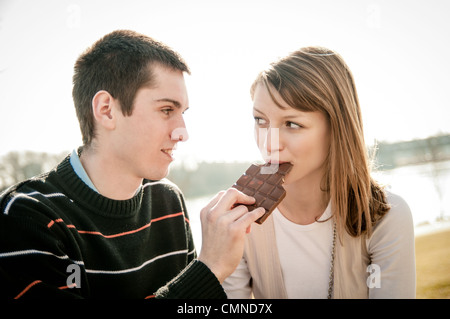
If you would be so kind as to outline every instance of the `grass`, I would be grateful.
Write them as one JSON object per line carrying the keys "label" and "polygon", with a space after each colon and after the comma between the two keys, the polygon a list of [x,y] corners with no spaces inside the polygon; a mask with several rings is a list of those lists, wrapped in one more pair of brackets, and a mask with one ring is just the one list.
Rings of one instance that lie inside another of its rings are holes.
{"label": "grass", "polygon": [[430,234],[418,236],[415,240],[416,254],[416,264],[417,286],[416,297],[419,299],[450,299],[450,230],[446,230]]}

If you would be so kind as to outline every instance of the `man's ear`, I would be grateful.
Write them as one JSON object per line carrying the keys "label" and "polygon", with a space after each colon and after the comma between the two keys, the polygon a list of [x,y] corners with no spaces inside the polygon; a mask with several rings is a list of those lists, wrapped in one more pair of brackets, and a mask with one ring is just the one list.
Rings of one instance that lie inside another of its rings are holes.
{"label": "man's ear", "polygon": [[95,95],[92,100],[92,106],[94,118],[97,124],[106,128],[110,130],[115,128],[116,121],[115,114],[115,105],[119,102],[115,99],[114,99],[110,93],[104,90],[99,90]]}

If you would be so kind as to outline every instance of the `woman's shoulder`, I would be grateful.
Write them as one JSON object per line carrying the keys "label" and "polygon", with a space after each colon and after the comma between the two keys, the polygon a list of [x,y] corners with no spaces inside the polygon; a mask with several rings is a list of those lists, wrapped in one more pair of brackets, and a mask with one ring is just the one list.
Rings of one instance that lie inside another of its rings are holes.
{"label": "woman's shoulder", "polygon": [[406,235],[410,234],[414,232],[413,219],[410,207],[403,197],[399,195],[388,190],[386,190],[386,197],[387,201],[390,206],[389,211],[375,224],[372,237],[394,237],[400,235]]}
{"label": "woman's shoulder", "polygon": [[386,195],[387,201],[390,206],[390,210],[388,212],[385,217],[389,220],[394,220],[398,222],[405,221],[412,221],[412,215],[411,210],[408,204],[403,197],[397,194],[390,191],[386,190]]}
{"label": "woman's shoulder", "polygon": [[394,211],[396,215],[397,214],[411,214],[411,212],[409,206],[402,196],[399,195],[388,190],[385,190],[386,196],[388,203],[391,207],[390,212]]}

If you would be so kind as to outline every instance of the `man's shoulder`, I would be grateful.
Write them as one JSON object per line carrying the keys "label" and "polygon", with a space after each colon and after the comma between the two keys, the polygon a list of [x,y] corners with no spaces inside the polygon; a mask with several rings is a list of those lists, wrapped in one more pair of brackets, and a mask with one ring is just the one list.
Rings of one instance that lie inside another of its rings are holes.
{"label": "man's shoulder", "polygon": [[175,213],[183,212],[187,216],[185,201],[184,195],[178,186],[169,180],[167,179],[164,179],[156,181],[144,180],[143,186],[144,188],[144,196],[147,202],[151,204],[154,215],[158,211],[164,213],[170,212]]}
{"label": "man's shoulder", "polygon": [[52,198],[65,196],[53,182],[49,172],[42,174],[20,182],[11,186],[0,193],[0,214],[8,215],[12,211],[13,207],[19,203],[20,206],[33,206],[40,202],[50,201]]}
{"label": "man's shoulder", "polygon": [[182,192],[180,188],[174,183],[165,177],[164,179],[158,180],[144,180],[143,185],[144,188],[149,188],[155,191],[160,192],[170,193],[174,193],[178,195],[182,195]]}

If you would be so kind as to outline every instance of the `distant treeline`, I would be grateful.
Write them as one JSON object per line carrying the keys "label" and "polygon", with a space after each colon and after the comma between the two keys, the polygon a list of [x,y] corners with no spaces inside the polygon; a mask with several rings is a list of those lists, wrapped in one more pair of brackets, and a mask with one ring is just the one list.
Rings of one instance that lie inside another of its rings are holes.
{"label": "distant treeline", "polygon": [[231,187],[238,178],[243,174],[250,164],[250,163],[245,162],[223,163],[217,162],[199,162],[195,170],[189,169],[185,169],[183,165],[172,167],[168,176],[169,179],[180,187],[184,194],[188,198],[193,198],[201,196],[213,194]]}
{"label": "distant treeline", "polygon": [[384,170],[391,169],[402,166],[432,162],[436,162],[450,160],[450,134],[444,134],[422,139],[418,139],[409,141],[405,141],[393,143],[379,143],[376,152],[376,164],[379,170]]}
{"label": "distant treeline", "polygon": [[0,191],[8,187],[21,181],[48,171],[60,162],[68,153],[67,151],[59,154],[53,154],[42,152],[25,151],[23,152],[12,151],[0,157]]}
{"label": "distant treeline", "polygon": [[[206,195],[210,195],[231,186],[250,164],[249,162],[235,162],[231,163],[211,162],[199,162],[193,166],[182,162],[171,167],[168,178],[179,186],[187,198],[193,198]],[[392,169],[401,166],[429,162],[436,162],[450,159],[450,135],[440,135],[425,139],[394,143],[379,143],[377,146],[375,162],[376,168],[380,170]],[[35,152],[10,152],[0,158],[0,190],[28,178],[47,171],[53,167],[69,153],[51,154]]]}

